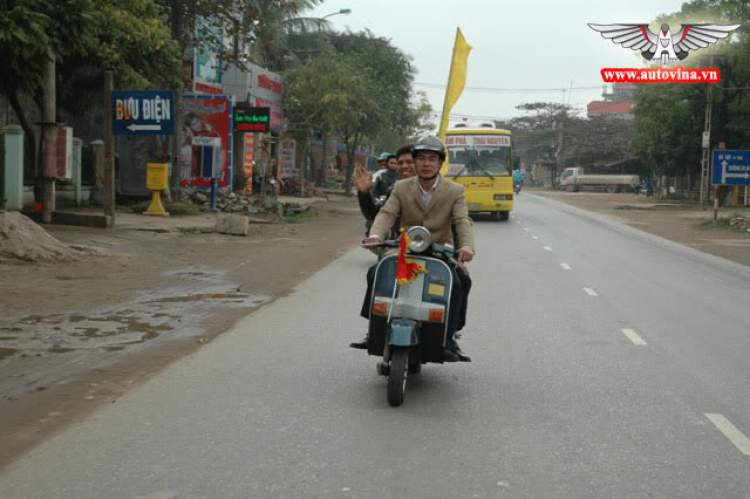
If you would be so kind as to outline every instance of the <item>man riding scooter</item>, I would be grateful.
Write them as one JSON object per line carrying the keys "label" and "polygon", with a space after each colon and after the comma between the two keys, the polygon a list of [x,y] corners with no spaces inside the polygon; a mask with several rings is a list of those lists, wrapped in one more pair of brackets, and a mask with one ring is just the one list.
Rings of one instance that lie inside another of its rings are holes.
{"label": "man riding scooter", "polygon": [[[396,220],[400,217],[402,227],[406,230],[414,226],[422,226],[428,229],[437,244],[455,246],[452,223],[455,227],[461,246],[455,254],[459,266],[452,269],[458,288],[450,305],[450,318],[449,331],[451,342],[444,355],[444,362],[471,361],[470,357],[462,353],[455,340],[455,333],[464,326],[471,280],[461,266],[475,257],[472,222],[468,214],[463,187],[442,178],[439,173],[446,156],[444,143],[436,136],[428,136],[420,141],[413,149],[417,176],[403,181],[397,182],[388,200],[378,214],[371,229],[371,236],[365,239],[364,244],[376,244],[385,240]],[[368,288],[361,314],[364,318],[369,318],[371,292],[375,266],[368,273]],[[367,349],[366,340],[349,345],[354,348]]]}

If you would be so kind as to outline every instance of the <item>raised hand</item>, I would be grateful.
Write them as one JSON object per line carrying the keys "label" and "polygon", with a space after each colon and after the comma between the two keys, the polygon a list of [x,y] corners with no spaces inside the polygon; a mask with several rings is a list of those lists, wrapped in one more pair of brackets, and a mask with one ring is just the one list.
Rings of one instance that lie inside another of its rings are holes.
{"label": "raised hand", "polygon": [[357,189],[360,193],[365,194],[369,193],[372,187],[372,174],[368,172],[361,166],[357,166],[353,174],[355,185]]}

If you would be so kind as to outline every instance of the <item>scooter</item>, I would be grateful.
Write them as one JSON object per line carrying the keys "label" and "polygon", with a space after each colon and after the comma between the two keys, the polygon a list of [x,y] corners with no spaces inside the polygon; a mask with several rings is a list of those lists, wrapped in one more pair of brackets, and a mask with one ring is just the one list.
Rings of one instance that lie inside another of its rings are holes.
{"label": "scooter", "polygon": [[518,195],[521,191],[522,186],[520,182],[516,182],[514,186],[514,190],[516,195]]}
{"label": "scooter", "polygon": [[[451,297],[454,287],[455,252],[451,246],[432,244],[430,232],[424,227],[416,226],[408,230],[410,242],[407,256],[410,261],[421,264],[427,272],[417,274],[416,278],[408,284],[398,285],[396,281],[397,255],[389,254],[381,259],[376,268],[370,305],[370,311],[368,351],[369,355],[382,356],[382,361],[376,364],[377,374],[388,378],[387,399],[391,406],[400,406],[404,400],[408,374],[419,374],[423,363],[444,363],[444,352],[451,343],[448,331]],[[399,248],[399,240],[390,240],[363,247]]]}

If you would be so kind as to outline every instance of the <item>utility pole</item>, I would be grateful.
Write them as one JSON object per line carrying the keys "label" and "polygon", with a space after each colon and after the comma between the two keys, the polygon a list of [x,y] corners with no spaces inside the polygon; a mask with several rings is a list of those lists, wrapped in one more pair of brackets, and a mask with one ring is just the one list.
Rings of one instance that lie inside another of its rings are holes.
{"label": "utility pole", "polygon": [[43,142],[42,155],[40,159],[42,178],[42,223],[52,223],[52,215],[55,210],[55,183],[57,172],[56,155],[56,76],[55,55],[52,49],[48,46],[46,57],[47,57],[44,84],[44,103],[42,119],[43,133]]}
{"label": "utility pole", "polygon": [[[703,149],[700,188],[700,205],[704,210],[708,204],[709,196],[710,172],[710,143],[711,127],[712,105],[712,96],[713,84],[709,83],[706,96],[706,101],[703,140]],[[714,56],[712,53],[710,57],[709,67],[713,67],[714,61]]]}
{"label": "utility pole", "polygon": [[556,165],[556,169],[553,175],[552,180],[553,189],[556,185],[556,179],[558,171],[561,171],[562,167],[562,160],[563,138],[563,120],[558,117],[556,120],[555,124],[557,128],[558,135],[557,140],[557,148],[555,154]]}
{"label": "utility pole", "polygon": [[180,169],[179,160],[183,122],[181,97],[183,84],[179,83],[175,91],[175,109],[174,113],[175,119],[175,127],[174,134],[170,137],[171,143],[171,157],[169,162],[171,170],[170,179],[170,199],[173,201],[178,201],[180,196]]}
{"label": "utility pole", "polygon": [[112,95],[114,84],[113,70],[105,70],[104,101],[104,157],[103,180],[103,196],[104,214],[110,217],[112,227],[115,223],[115,172],[114,149],[113,123],[112,108]]}

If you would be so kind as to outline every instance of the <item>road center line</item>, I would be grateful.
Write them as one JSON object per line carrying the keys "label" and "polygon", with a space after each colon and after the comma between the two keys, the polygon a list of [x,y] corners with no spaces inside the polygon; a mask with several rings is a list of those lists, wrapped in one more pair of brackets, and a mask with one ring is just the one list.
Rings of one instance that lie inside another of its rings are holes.
{"label": "road center line", "polygon": [[561,267],[565,270],[571,270],[571,266],[566,263],[560,263]]}
{"label": "road center line", "polygon": [[746,436],[725,417],[722,414],[708,413],[703,414],[738,448],[743,455],[750,456],[750,439]]}
{"label": "road center line", "polygon": [[590,288],[584,288],[584,291],[590,296],[595,297],[599,295],[592,289]]}
{"label": "road center line", "polygon": [[532,239],[537,240],[539,239],[539,237],[534,235],[533,237],[532,235]]}
{"label": "road center line", "polygon": [[648,344],[632,329],[621,329],[622,332],[632,341],[634,345],[639,346],[645,346]]}
{"label": "road center line", "polygon": [[552,248],[548,246],[544,246],[544,249],[547,251],[552,251]]}
{"label": "road center line", "polygon": [[531,229],[527,228],[524,228],[524,231],[528,231]]}

